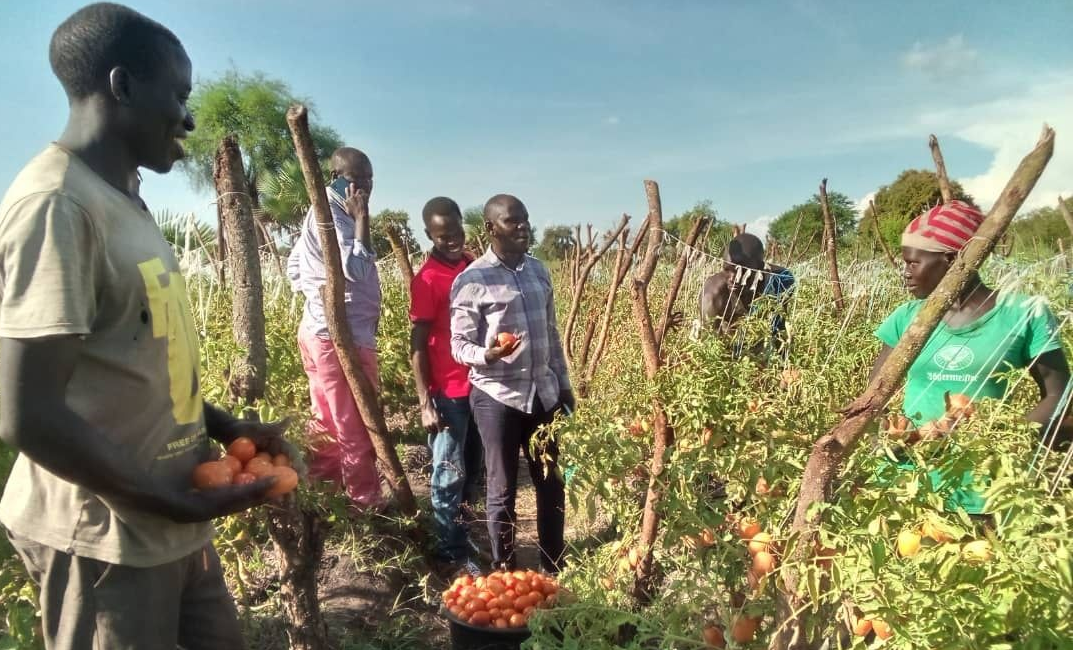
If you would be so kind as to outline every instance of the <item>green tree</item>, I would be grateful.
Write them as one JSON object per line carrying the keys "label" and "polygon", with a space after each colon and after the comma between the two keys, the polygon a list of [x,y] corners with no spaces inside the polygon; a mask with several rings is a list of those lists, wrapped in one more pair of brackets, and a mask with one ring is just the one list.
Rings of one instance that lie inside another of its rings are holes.
{"label": "green tree", "polygon": [[466,244],[469,249],[476,254],[482,254],[488,246],[488,239],[485,228],[482,206],[474,206],[464,210],[463,215],[463,224],[466,235]]}
{"label": "green tree", "polygon": [[[714,255],[721,255],[727,243],[731,237],[732,226],[728,222],[721,220],[712,205],[712,201],[707,199],[698,202],[690,209],[665,221],[663,228],[665,233],[678,240],[685,240],[695,221],[699,218],[705,218],[709,220],[708,233],[705,239],[707,243],[708,252]],[[663,249],[670,254],[675,250],[674,246]],[[670,244],[677,243],[671,239]],[[698,246],[703,245],[698,242]]]}
{"label": "green tree", "polygon": [[[904,170],[894,182],[879,189],[874,199],[874,203],[879,214],[878,224],[881,235],[892,249],[899,247],[901,235],[907,224],[924,210],[939,203],[942,199],[937,176],[933,171],[923,170]],[[869,238],[874,237],[871,209],[867,207],[863,212],[859,227],[861,235]],[[951,181],[951,190],[954,198],[975,205],[974,199],[955,181]]]}
{"label": "green tree", "polygon": [[[819,195],[815,194],[809,201],[794,206],[777,217],[769,226],[768,237],[776,242],[783,251],[788,252],[791,245],[800,220],[800,228],[794,248],[795,254],[812,255],[821,250],[824,225],[823,216]],[[852,201],[846,195],[839,192],[828,192],[828,203],[834,220],[837,240],[836,245],[843,246],[854,229],[857,221],[857,212]]]}
{"label": "green tree", "polygon": [[196,250],[204,248],[209,255],[215,254],[216,232],[212,226],[198,222],[193,214],[182,214],[170,211],[166,208],[153,213],[154,218],[158,225],[164,238],[175,250],[177,255],[181,256],[188,250]]}
{"label": "green tree", "polygon": [[[1024,254],[1033,256],[1037,254],[1049,256],[1058,253],[1058,240],[1061,239],[1068,244],[1065,247],[1067,251],[1072,247],[1071,233],[1060,211],[1055,207],[1042,207],[1018,216],[1012,224],[1009,231],[1012,237],[1013,249],[1014,254]],[[1073,211],[1073,198],[1064,200],[1066,204]]]}
{"label": "green tree", "polygon": [[[483,254],[489,245],[489,241],[484,221],[483,206],[473,206],[463,211],[463,225],[466,236],[466,247],[473,253],[477,255]],[[536,241],[538,234],[537,228],[531,224],[531,241]]]}
{"label": "green tree", "polygon": [[[267,173],[261,176],[258,182],[258,188],[261,199],[261,212],[270,216],[279,225],[288,228],[294,228],[300,226],[311,205],[303,173],[297,160],[292,159],[284,162],[276,173]],[[325,183],[330,181],[329,161],[325,160],[321,164],[321,171]]]}
{"label": "green tree", "polygon": [[400,238],[408,253],[412,254],[420,251],[420,247],[409,225],[409,216],[406,211],[386,209],[374,216],[370,224],[370,232],[374,251],[380,259],[393,258],[393,251],[389,240],[386,235],[388,226],[394,226],[399,233]]}
{"label": "green tree", "polygon": [[575,247],[575,240],[572,228],[562,225],[553,225],[545,228],[541,242],[534,252],[536,256],[545,261],[562,260],[566,258]]}
{"label": "green tree", "polygon": [[[224,136],[234,134],[238,139],[243,158],[245,176],[255,213],[265,218],[287,222],[293,215],[269,214],[262,206],[259,180],[264,177],[278,175],[288,162],[297,161],[286,119],[286,112],[291,105],[301,102],[310,107],[309,101],[294,95],[283,81],[268,78],[259,72],[248,76],[232,70],[217,79],[197,83],[188,104],[197,121],[197,127],[185,141],[187,155],[181,164],[195,188],[213,188],[213,163],[217,147]],[[326,157],[343,143],[337,133],[330,128],[313,123],[311,132],[320,157]],[[294,168],[288,168],[288,174],[293,177]]]}

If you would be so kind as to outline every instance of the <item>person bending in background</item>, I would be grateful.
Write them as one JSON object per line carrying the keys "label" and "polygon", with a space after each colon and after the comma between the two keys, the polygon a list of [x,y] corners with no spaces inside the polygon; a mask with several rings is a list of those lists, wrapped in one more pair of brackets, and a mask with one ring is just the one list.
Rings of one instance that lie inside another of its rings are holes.
{"label": "person bending in background", "polygon": [[[700,324],[715,326],[720,333],[726,334],[731,332],[735,323],[741,318],[755,311],[758,296],[770,296],[776,299],[775,312],[771,319],[770,343],[774,352],[787,353],[787,336],[784,312],[787,301],[793,294],[795,278],[788,269],[765,262],[763,244],[759,238],[749,233],[741,233],[729,242],[723,269],[706,280],[700,295]],[[739,341],[735,348],[735,356],[740,356],[744,344]]]}
{"label": "person bending in background", "polygon": [[[974,272],[967,285],[950,308],[907,373],[903,412],[916,427],[944,428],[947,394],[963,394],[973,399],[1006,397],[1009,386],[1000,373],[1027,367],[1040,392],[1040,399],[1025,418],[1040,425],[1045,433],[1051,429],[1070,373],[1053,314],[1039,299],[1018,294],[998,295]],[[934,292],[968,241],[972,238],[985,218],[975,207],[960,201],[953,201],[926,211],[909,223],[902,236],[905,284],[915,299],[897,308],[875,331],[883,346],[870,375],[874,378],[927,299]],[[946,503],[949,510],[960,506],[973,516],[984,513],[984,499],[974,487],[972,472],[967,472]],[[934,485],[940,485],[939,472],[931,473]]]}
{"label": "person bending in background", "polygon": [[[309,476],[342,484],[347,494],[357,510],[382,507],[383,503],[374,447],[330,339],[320,290],[326,281],[325,265],[314,209],[310,208],[288,260],[287,273],[294,289],[304,294],[306,300],[298,334],[299,349],[309,381],[313,416],[307,426],[312,455]],[[369,158],[356,148],[342,147],[331,155],[332,183],[326,188],[341,256],[345,285],[346,315],[362,369],[375,387],[379,385],[376,340],[381,304],[381,292],[375,254],[371,244],[368,202],[373,186],[373,170]]]}
{"label": "person bending in background", "polygon": [[450,295],[453,281],[474,259],[465,249],[465,235],[461,212],[456,202],[446,197],[436,197],[427,202],[422,212],[426,235],[432,243],[432,249],[426,261],[415,275],[410,287],[411,358],[422,423],[428,435],[432,455],[431,500],[438,540],[436,554],[438,560],[478,576],[480,569],[469,556],[472,545],[462,519],[464,503],[474,504],[483,453],[478,432],[470,407],[469,368],[455,361],[451,354]]}
{"label": "person bending in background", "polygon": [[550,437],[539,455],[534,455],[529,443],[537,428],[552,421],[557,410],[573,411],[575,404],[556,321],[551,276],[542,263],[527,254],[531,241],[529,215],[523,203],[511,195],[496,195],[484,207],[485,227],[491,243],[488,250],[457,277],[451,291],[452,354],[457,361],[470,367],[471,405],[484,446],[487,477],[487,515],[494,567],[513,569],[519,449],[525,456],[536,492],[537,522],[542,568],[549,573],[558,573],[564,552],[564,524],[565,494],[563,480],[557,468],[558,446]]}

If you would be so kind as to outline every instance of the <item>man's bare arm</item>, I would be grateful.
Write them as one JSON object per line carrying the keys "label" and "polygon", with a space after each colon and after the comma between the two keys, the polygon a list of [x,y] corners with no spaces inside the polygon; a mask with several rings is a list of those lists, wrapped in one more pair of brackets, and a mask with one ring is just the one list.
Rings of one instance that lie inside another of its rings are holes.
{"label": "man's bare arm", "polygon": [[66,403],[66,391],[84,344],[77,335],[41,339],[18,339],[0,338],[0,410],[0,439],[55,475],[99,495],[126,502],[139,509],[160,514],[179,522],[203,521],[246,509],[261,502],[272,481],[266,480],[243,486],[200,492],[177,492],[142,470],[129,450],[115,443],[73,411]]}

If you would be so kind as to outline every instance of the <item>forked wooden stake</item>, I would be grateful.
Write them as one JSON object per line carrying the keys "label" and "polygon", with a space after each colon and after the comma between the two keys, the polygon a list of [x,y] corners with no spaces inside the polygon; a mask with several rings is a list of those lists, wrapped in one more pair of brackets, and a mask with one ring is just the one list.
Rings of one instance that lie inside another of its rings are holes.
{"label": "forked wooden stake", "polygon": [[[574,339],[573,335],[585,286],[593,268],[599,260],[613,244],[620,233],[627,225],[629,217],[624,214],[612,235],[606,239],[598,251],[587,256],[585,263],[578,273],[573,290],[573,296],[564,331],[564,350],[568,363],[573,367],[575,362],[574,355]],[[589,225],[588,236],[591,243],[593,234]]]}
{"label": "forked wooden stake", "polygon": [[[639,545],[642,556],[637,566],[632,594],[641,604],[650,602],[656,569],[653,554],[660,521],[659,508],[665,489],[661,481],[665,463],[665,452],[673,443],[673,434],[664,408],[657,396],[652,403],[654,438],[649,469],[649,483],[642,518]],[[654,181],[646,180],[645,187],[649,205],[648,222],[649,230],[647,251],[643,262],[635,273],[631,287],[634,317],[640,333],[647,380],[654,381],[661,365],[658,346],[652,324],[648,298],[648,287],[658,262],[663,233],[662,210],[658,185]]]}

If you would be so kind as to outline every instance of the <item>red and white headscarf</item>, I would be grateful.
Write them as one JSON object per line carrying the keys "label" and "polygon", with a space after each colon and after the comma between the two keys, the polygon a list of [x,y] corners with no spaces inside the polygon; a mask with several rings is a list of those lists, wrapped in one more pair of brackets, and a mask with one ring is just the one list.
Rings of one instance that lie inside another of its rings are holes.
{"label": "red and white headscarf", "polygon": [[962,201],[955,200],[948,203],[939,205],[919,215],[909,223],[902,235],[901,245],[931,252],[960,252],[976,232],[984,220],[984,215],[977,209]]}

